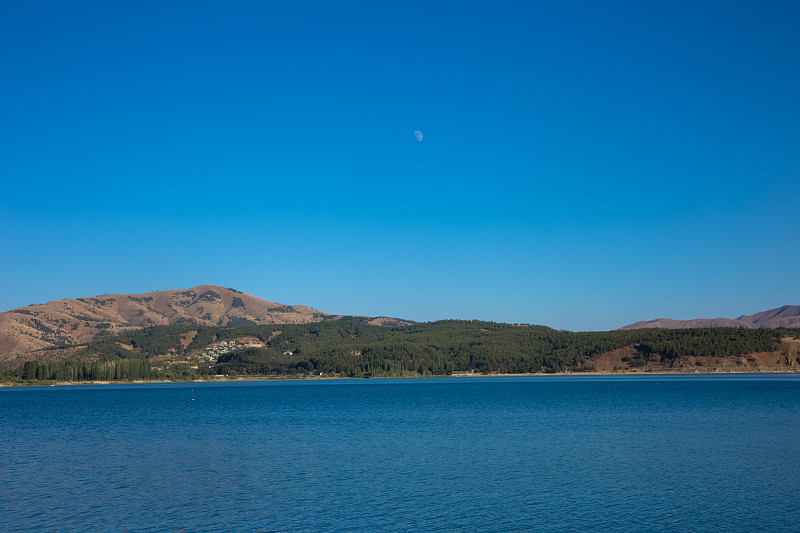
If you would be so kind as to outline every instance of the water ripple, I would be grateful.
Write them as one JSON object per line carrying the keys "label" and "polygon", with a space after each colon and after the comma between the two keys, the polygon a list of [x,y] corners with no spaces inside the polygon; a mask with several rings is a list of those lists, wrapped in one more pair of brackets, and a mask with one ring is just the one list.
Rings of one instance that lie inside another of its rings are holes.
{"label": "water ripple", "polygon": [[628,531],[800,531],[800,462],[800,379],[663,379],[657,382],[646,379],[585,380],[576,379],[442,380],[215,385],[116,387],[1,392],[0,503],[4,531],[306,531]]}

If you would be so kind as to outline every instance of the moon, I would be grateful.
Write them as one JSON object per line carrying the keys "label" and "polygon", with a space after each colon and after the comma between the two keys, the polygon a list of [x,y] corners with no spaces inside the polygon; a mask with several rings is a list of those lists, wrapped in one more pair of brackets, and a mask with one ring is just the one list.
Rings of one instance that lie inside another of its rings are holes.
{"label": "moon", "polygon": [[417,130],[413,132],[415,136],[418,141],[422,141],[423,139],[423,135],[421,131]]}

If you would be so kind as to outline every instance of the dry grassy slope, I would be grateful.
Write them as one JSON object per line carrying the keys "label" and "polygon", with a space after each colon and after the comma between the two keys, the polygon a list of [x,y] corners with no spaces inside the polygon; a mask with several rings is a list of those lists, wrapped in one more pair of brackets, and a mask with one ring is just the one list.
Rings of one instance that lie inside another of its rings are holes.
{"label": "dry grassy slope", "polygon": [[[304,306],[285,306],[228,288],[210,285],[202,285],[191,289],[162,291],[140,294],[112,294],[95,297],[60,300],[38,305],[33,305],[0,314],[0,360],[36,358],[33,351],[65,344],[85,344],[101,334],[116,334],[126,330],[156,325],[165,325],[182,323],[194,325],[236,325],[247,321],[258,324],[289,323],[305,323],[342,318]],[[369,321],[378,325],[408,323],[397,319],[374,318]]]}
{"label": "dry grassy slope", "polygon": [[714,357],[708,356],[679,358],[672,363],[650,362],[641,367],[631,366],[630,361],[622,360],[636,356],[636,350],[631,346],[598,355],[586,362],[597,372],[642,372],[693,373],[762,372],[800,372],[800,339],[783,338],[775,351],[757,353],[728,357]]}

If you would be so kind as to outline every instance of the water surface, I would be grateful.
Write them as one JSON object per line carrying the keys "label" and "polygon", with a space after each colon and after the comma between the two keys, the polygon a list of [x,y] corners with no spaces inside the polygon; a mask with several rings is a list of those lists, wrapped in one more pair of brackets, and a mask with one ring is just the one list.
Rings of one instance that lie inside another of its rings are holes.
{"label": "water surface", "polygon": [[408,531],[800,531],[800,375],[722,375],[718,376],[590,376],[317,381],[44,387],[0,389],[0,530],[117,531]]}

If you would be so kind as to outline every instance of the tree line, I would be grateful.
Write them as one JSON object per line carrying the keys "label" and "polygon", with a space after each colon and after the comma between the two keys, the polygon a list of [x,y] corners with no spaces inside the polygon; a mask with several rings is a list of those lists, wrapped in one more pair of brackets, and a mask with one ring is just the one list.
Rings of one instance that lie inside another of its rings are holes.
{"label": "tree line", "polygon": [[328,323],[308,325],[281,326],[280,334],[273,334],[265,348],[246,348],[221,355],[209,370],[218,373],[259,374],[284,374],[318,372],[356,377],[371,376],[445,375],[455,371],[473,370],[485,373],[511,373],[589,371],[594,369],[592,360],[597,355],[631,345],[642,360],[672,363],[676,358],[702,355],[727,357],[774,350],[782,336],[800,336],[800,330],[761,330],[726,328],[675,330],[656,329],[600,332],[566,332],[540,326],[520,326],[474,321],[441,321],[389,329],[357,324]]}
{"label": "tree line", "polygon": [[35,361],[28,361],[13,369],[5,370],[5,376],[11,380],[41,381],[124,381],[153,379],[154,375],[149,361],[137,358],[127,359],[86,361],[69,360],[51,363],[43,363]]}
{"label": "tree line", "polygon": [[[474,371],[486,373],[574,372],[594,370],[593,359],[603,353],[630,346],[636,353],[628,358],[631,366],[640,366],[651,360],[672,365],[678,359],[691,356],[733,357],[753,353],[774,351],[782,337],[800,337],[800,329],[699,328],[679,330],[649,329],[584,332],[561,331],[542,326],[522,326],[490,322],[449,320],[394,327],[384,327],[344,320],[302,324],[252,325],[232,327],[176,325],[149,327],[98,340],[75,353],[76,360],[59,363],[28,363],[10,371],[18,379],[76,380],[157,379],[161,377],[176,379],[213,374],[264,375],[306,375],[313,373],[354,377],[446,375],[455,371]],[[148,359],[172,353],[177,359],[196,354],[213,343],[242,337],[255,337],[265,344],[263,348],[242,348],[225,353],[194,371],[184,367],[169,374],[151,369]]]}

